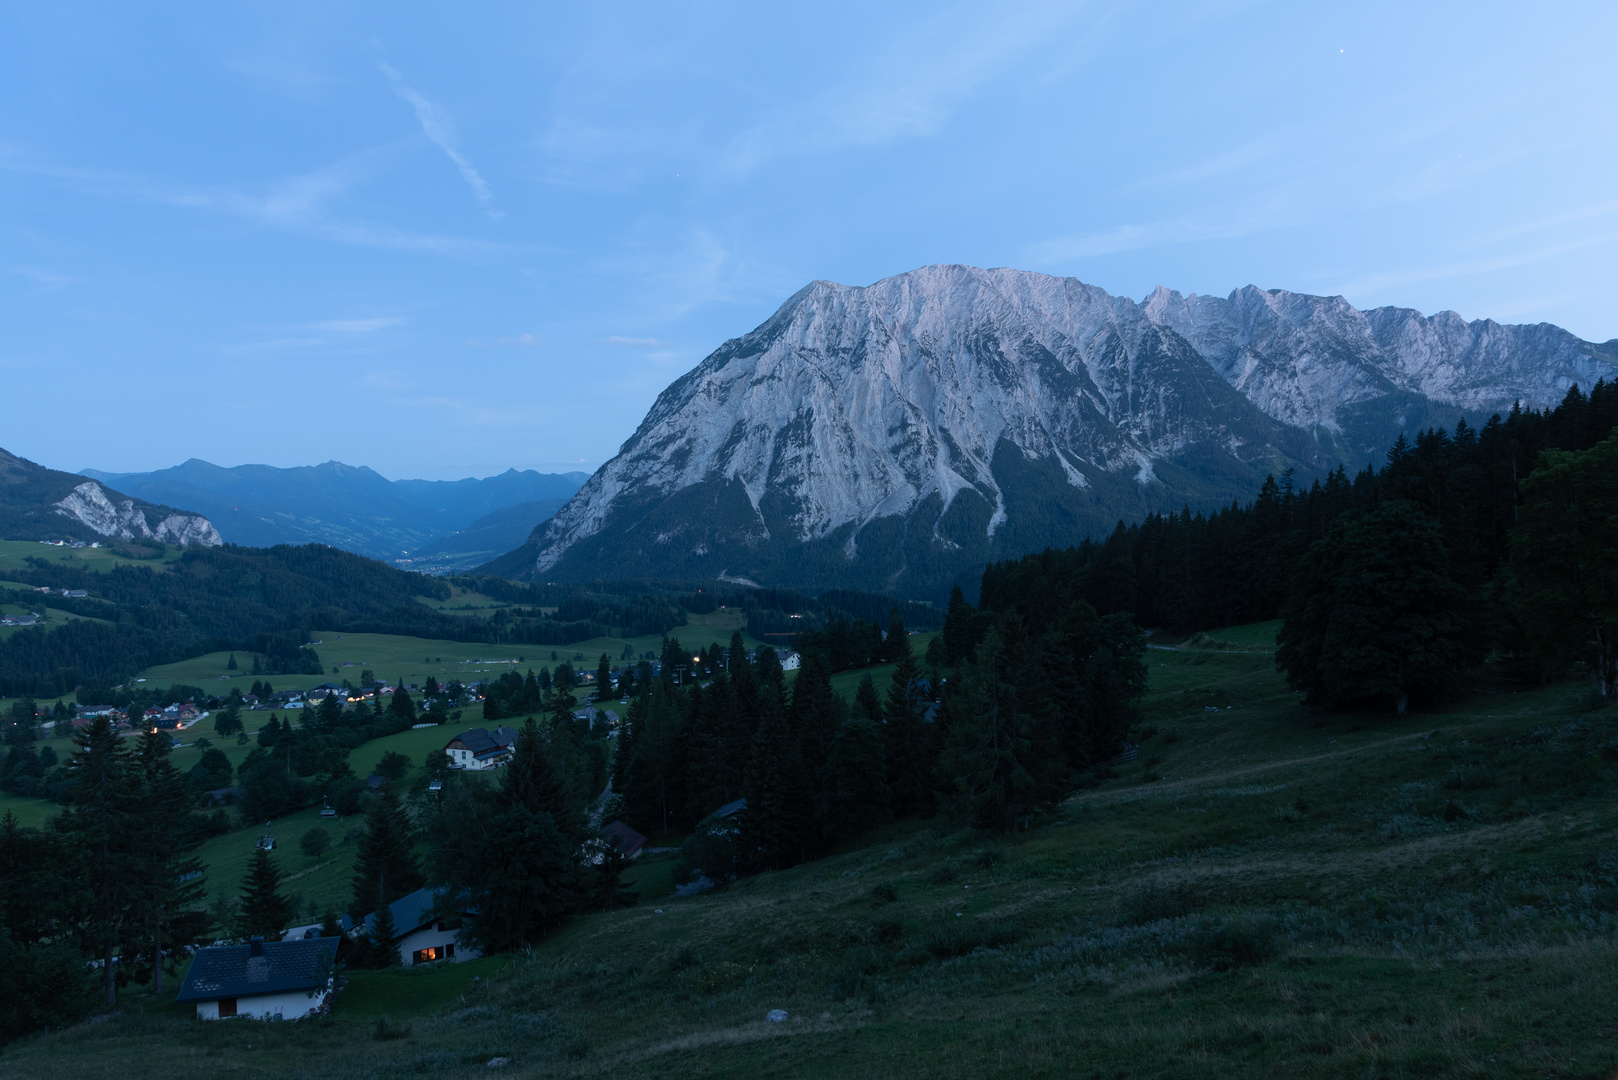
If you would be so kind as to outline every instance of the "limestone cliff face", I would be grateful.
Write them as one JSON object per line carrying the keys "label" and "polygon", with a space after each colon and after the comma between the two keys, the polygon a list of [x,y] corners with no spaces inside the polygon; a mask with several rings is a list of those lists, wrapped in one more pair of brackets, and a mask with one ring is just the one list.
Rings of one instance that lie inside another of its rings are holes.
{"label": "limestone cliff face", "polygon": [[115,501],[96,481],[87,481],[78,485],[62,499],[52,504],[55,514],[77,521],[103,536],[121,539],[152,539],[179,545],[219,546],[224,542],[209,520],[198,515],[162,512],[153,526],[145,508],[126,498]]}
{"label": "limestone cliff face", "polygon": [[1524,403],[1552,404],[1573,384],[1614,377],[1614,346],[1594,346],[1552,326],[1514,327],[1390,308],[1361,312],[1342,300],[1247,288],[1220,299],[1158,290],[1140,304],[1073,279],[1002,269],[933,265],[861,288],[814,281],[753,332],[725,344],[662,393],[637,431],[527,545],[535,575],[554,579],[594,575],[714,578],[723,573],[812,584],[818,581],[928,591],[988,559],[1075,540],[1148,510],[1204,507],[1251,495],[1266,472],[1294,466],[1307,476],[1345,461],[1360,466],[1405,428]]}

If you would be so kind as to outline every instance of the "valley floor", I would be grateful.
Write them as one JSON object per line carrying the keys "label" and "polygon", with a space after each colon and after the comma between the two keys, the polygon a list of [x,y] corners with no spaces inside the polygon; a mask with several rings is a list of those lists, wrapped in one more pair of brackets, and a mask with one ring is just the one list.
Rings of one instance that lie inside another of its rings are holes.
{"label": "valley floor", "polygon": [[[1450,708],[1405,716],[1308,713],[1275,673],[1267,645],[1272,626],[1204,636],[1180,648],[1153,648],[1139,759],[1015,838],[975,835],[941,819],[884,826],[833,857],[692,898],[646,897],[632,910],[583,918],[525,955],[448,968],[355,975],[327,1020],[291,1024],[199,1023],[182,1008],[130,994],[118,1016],[27,1040],[0,1052],[0,1073],[10,1078],[268,1076],[332,1077],[491,1076],[490,1058],[509,1057],[503,1076],[1304,1077],[1612,1077],[1618,1064],[1618,718],[1573,684],[1533,690],[1482,680]],[[667,875],[651,862],[635,875],[649,894],[666,889]]]}

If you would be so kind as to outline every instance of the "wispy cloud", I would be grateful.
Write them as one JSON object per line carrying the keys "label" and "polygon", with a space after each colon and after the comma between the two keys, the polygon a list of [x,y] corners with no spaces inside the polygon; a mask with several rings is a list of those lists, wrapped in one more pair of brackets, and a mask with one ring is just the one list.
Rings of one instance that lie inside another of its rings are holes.
{"label": "wispy cloud", "polygon": [[1217,216],[1191,215],[1137,224],[1128,224],[1097,232],[1057,238],[1030,245],[1026,257],[1041,265],[1058,264],[1076,259],[1209,240],[1230,239],[1300,224],[1303,219],[1287,206],[1277,206],[1236,211]]}
{"label": "wispy cloud", "polygon": [[405,324],[407,320],[399,315],[321,320],[277,329],[298,332],[295,336],[282,336],[258,341],[226,345],[223,350],[228,354],[250,354],[259,352],[310,349],[334,346],[339,351],[376,351],[374,346],[363,344],[359,340],[383,330]]}
{"label": "wispy cloud", "polygon": [[32,280],[39,284],[55,289],[75,283],[78,279],[72,276],[30,266],[17,266],[12,268],[12,272]]}
{"label": "wispy cloud", "polygon": [[384,329],[404,324],[406,320],[402,317],[383,317],[340,319],[318,321],[308,324],[313,329],[345,334],[369,334]]}
{"label": "wispy cloud", "polygon": [[1607,201],[1502,228],[1481,234],[1475,239],[1474,246],[1482,246],[1515,237],[1610,215],[1618,214],[1618,201]]}
{"label": "wispy cloud", "polygon": [[617,346],[639,348],[666,348],[671,347],[672,343],[653,337],[630,337],[613,335],[602,339],[605,343]]}
{"label": "wispy cloud", "polygon": [[851,76],[802,101],[775,111],[735,137],[720,155],[725,170],[745,173],[772,158],[859,146],[879,145],[906,138],[934,135],[962,103],[1033,48],[1049,40],[1054,29],[1080,16],[1082,5],[1039,3],[1011,12],[1002,7],[958,7],[942,12],[861,65]]}
{"label": "wispy cloud", "polygon": [[1538,249],[1490,258],[1470,260],[1429,266],[1391,270],[1364,275],[1340,286],[1336,291],[1345,295],[1374,294],[1392,287],[1431,281],[1448,279],[1500,271],[1551,259],[1569,252],[1598,245],[1618,244],[1618,234],[1607,233]]}
{"label": "wispy cloud", "polygon": [[378,171],[383,160],[396,152],[396,146],[379,146],[353,153],[322,167],[256,185],[216,186],[191,185],[133,173],[63,166],[41,160],[12,146],[0,144],[0,171],[39,176],[94,197],[227,214],[251,220],[268,227],[352,245],[474,258],[527,249],[517,245],[405,230],[384,224],[335,217],[330,206]]}
{"label": "wispy cloud", "polygon": [[440,149],[457,168],[477,199],[487,207],[492,203],[493,195],[480,173],[459,149],[454,126],[441,108],[408,85],[398,71],[384,61],[377,66],[393,85],[395,92],[412,107],[425,137]]}
{"label": "wispy cloud", "polygon": [[539,336],[529,333],[525,333],[512,337],[502,337],[487,342],[476,339],[469,339],[467,344],[474,348],[536,348],[542,346],[543,340]]}

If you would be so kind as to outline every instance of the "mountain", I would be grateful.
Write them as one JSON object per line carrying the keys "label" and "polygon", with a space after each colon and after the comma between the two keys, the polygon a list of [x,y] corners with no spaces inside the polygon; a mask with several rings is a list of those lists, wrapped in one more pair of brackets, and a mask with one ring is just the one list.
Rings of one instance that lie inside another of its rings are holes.
{"label": "mountain", "polygon": [[371,469],[331,461],[315,466],[288,468],[254,465],[226,468],[193,458],[176,467],[152,472],[115,474],[86,469],[84,473],[144,498],[197,508],[209,514],[227,541],[250,546],[320,542],[380,559],[400,558],[495,511],[515,504],[569,498],[586,477],[583,473],[553,474],[512,470],[494,477],[453,481],[388,480]]}
{"label": "mountain", "polygon": [[218,546],[223,540],[208,518],[133,498],[84,476],[48,469],[0,449],[0,538],[15,540],[54,540],[153,539],[181,545]]}
{"label": "mountain", "polygon": [[1618,374],[1618,341],[1592,345],[1552,325],[1512,326],[1392,308],[1359,311],[1342,299],[1245,287],[1222,299],[1158,290],[1139,303],[1072,279],[1006,269],[932,265],[861,288],[820,281],[807,285],[753,332],[727,342],[662,393],[632,437],[528,543],[488,567],[551,581],[637,576],[697,579],[728,575],[770,584],[841,585],[930,597],[974,576],[985,561],[1106,533],[1120,520],[1156,510],[1208,509],[1254,495],[1265,474],[1293,467],[1304,481],[1344,462],[1354,469],[1379,456],[1399,433],[1526,404],[1553,404],[1571,386]]}

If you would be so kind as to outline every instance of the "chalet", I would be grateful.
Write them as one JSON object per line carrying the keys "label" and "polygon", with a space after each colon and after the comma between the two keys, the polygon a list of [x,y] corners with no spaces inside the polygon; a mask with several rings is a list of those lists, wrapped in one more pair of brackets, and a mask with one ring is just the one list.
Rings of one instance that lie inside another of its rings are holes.
{"label": "chalet", "polygon": [[801,658],[799,654],[793,651],[782,651],[778,650],[779,659],[783,671],[791,671],[798,670],[801,666]]}
{"label": "chalet", "polygon": [[[462,945],[456,940],[465,915],[473,913],[466,910],[453,915],[434,915],[437,898],[432,890],[424,888],[407,895],[389,906],[394,928],[393,942],[398,951],[401,964],[406,966],[443,960],[463,961],[477,958],[481,953],[474,947]],[[380,911],[370,914],[354,932],[373,932],[380,916]]]}
{"label": "chalet", "polygon": [[480,728],[467,731],[451,740],[444,748],[453,769],[480,770],[496,768],[508,762],[514,750],[518,732],[508,726],[500,726],[491,731]]}
{"label": "chalet", "polygon": [[317,937],[299,940],[199,948],[181,986],[177,1003],[195,1003],[198,1018],[210,1020],[240,1017],[268,1020],[295,1019],[327,1012],[335,989],[333,971],[339,938]]}
{"label": "chalet", "polygon": [[613,822],[602,829],[599,834],[600,839],[615,850],[626,859],[633,859],[641,853],[648,841],[646,837],[620,820]]}

